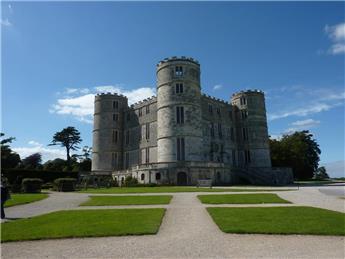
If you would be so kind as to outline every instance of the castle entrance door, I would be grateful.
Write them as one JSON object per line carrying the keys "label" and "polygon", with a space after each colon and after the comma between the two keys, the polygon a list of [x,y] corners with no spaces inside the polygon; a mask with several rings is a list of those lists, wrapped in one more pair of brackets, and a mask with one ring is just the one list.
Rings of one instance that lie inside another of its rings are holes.
{"label": "castle entrance door", "polygon": [[177,185],[182,186],[187,185],[187,174],[184,172],[178,172],[177,177]]}

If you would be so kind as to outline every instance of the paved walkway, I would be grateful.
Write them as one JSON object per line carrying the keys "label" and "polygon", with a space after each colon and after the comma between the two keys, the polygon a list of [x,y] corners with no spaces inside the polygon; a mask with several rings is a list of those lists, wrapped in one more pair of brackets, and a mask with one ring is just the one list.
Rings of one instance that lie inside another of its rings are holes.
{"label": "paved walkway", "polygon": [[[53,240],[19,242],[2,244],[2,258],[141,258],[267,258],[344,258],[344,237],[288,235],[249,235],[227,234],[220,231],[196,196],[201,193],[175,193],[170,205],[165,206],[168,208],[159,231],[157,235],[147,236],[109,237],[99,238],[84,238]],[[88,195],[80,194],[53,194],[45,201],[46,207],[41,204],[40,208],[46,212],[55,210],[76,208],[76,204],[85,201]],[[316,193],[321,195],[316,199],[321,199],[321,206],[338,209],[338,205],[333,205],[323,202],[324,196],[333,198],[332,203],[345,202],[337,197],[324,195],[315,188],[308,188],[297,191],[279,192],[280,196],[292,201],[296,200],[298,204],[309,205],[314,202],[314,198],[307,197]],[[51,203],[55,199],[66,200],[59,203],[64,203],[69,199],[69,205],[59,205],[55,207],[46,203]],[[29,205],[19,206],[16,211],[8,209],[8,213],[19,213],[19,208]],[[299,195],[306,199],[298,199]],[[35,203],[43,203],[44,200]]]}

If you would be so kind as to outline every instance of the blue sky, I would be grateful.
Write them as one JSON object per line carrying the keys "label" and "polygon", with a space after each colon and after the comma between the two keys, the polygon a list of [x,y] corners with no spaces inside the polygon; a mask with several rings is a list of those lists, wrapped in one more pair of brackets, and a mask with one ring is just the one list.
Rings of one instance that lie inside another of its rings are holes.
{"label": "blue sky", "polygon": [[158,61],[169,56],[190,56],[200,60],[202,72],[202,91],[228,101],[232,93],[242,89],[260,89],[266,92],[266,96],[270,135],[276,137],[294,130],[310,129],[322,148],[321,163],[327,164],[331,175],[340,176],[344,173],[344,80],[345,32],[344,2],[177,2],[173,3],[155,2],[131,3],[119,2],[38,2],[34,3],[16,2],[2,2],[1,21],[2,81],[2,131],[17,138],[12,147],[23,156],[38,151],[47,159],[64,155],[64,151],[56,147],[48,147],[54,133],[68,126],[75,126],[81,133],[84,145],[92,145],[92,123],[93,95],[103,90],[116,91],[129,95],[131,103],[155,93],[155,66]]}

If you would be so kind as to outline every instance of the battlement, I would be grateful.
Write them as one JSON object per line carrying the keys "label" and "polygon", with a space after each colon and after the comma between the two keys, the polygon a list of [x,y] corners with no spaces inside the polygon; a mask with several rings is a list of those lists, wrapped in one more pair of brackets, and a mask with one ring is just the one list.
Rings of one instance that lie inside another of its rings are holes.
{"label": "battlement", "polygon": [[249,90],[251,89],[247,90],[243,90],[232,94],[232,98],[233,97],[237,95],[248,94],[260,94],[264,95],[264,92],[262,90],[256,89]]}
{"label": "battlement", "polygon": [[157,97],[156,96],[152,96],[148,98],[135,103],[130,106],[131,109],[135,109],[145,106],[149,104],[151,104],[157,101]]}
{"label": "battlement", "polygon": [[200,64],[196,59],[189,57],[183,56],[179,57],[175,56],[171,56],[173,57],[166,58],[158,62],[157,67],[169,62],[178,61],[185,61],[193,63],[199,66],[200,66]]}
{"label": "battlement", "polygon": [[229,105],[230,103],[222,99],[217,98],[206,94],[204,93],[203,92],[202,97],[203,97],[208,99],[214,102],[223,103],[221,104]]}
{"label": "battlement", "polygon": [[116,97],[120,98],[129,99],[124,95],[116,93],[107,92],[105,93],[100,93],[96,94],[96,97],[101,97],[99,98],[106,97],[112,98]]}

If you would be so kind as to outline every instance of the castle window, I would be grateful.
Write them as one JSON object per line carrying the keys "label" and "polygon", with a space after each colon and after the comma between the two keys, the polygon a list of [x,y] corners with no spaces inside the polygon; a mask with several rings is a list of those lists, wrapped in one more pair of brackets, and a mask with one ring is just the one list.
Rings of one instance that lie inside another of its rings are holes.
{"label": "castle window", "polygon": [[146,123],[146,140],[149,140],[150,136],[150,124],[148,123]]}
{"label": "castle window", "polygon": [[211,137],[214,137],[215,136],[214,127],[214,123],[210,123],[210,133]]}
{"label": "castle window", "polygon": [[246,98],[245,97],[241,97],[240,100],[240,104],[242,105],[246,105]]}
{"label": "castle window", "polygon": [[184,138],[177,138],[177,159],[178,161],[182,161],[185,160],[185,142]]}
{"label": "castle window", "polygon": [[175,75],[178,76],[182,76],[183,74],[183,70],[182,66],[176,66],[175,69]]}
{"label": "castle window", "polygon": [[161,180],[161,174],[160,173],[156,173],[155,178],[157,180]]}
{"label": "castle window", "polygon": [[245,164],[249,164],[251,162],[250,151],[249,150],[245,150],[245,154],[244,152],[245,156]]}
{"label": "castle window", "polygon": [[177,106],[176,109],[176,120],[177,124],[183,124],[184,122],[184,107]]}
{"label": "castle window", "polygon": [[248,111],[246,110],[241,110],[241,115],[242,119],[246,119],[248,116]]}
{"label": "castle window", "polygon": [[150,112],[150,106],[148,104],[146,107],[146,114],[149,114]]}
{"label": "castle window", "polygon": [[149,148],[146,148],[145,151],[145,163],[148,164],[150,159],[149,152]]}
{"label": "castle window", "polygon": [[125,141],[126,145],[128,145],[130,141],[130,133],[128,129],[126,133],[126,137]]}
{"label": "castle window", "polygon": [[218,123],[218,134],[220,139],[221,139],[223,134],[222,133],[222,127],[221,123]]}
{"label": "castle window", "polygon": [[242,128],[242,133],[243,139],[244,141],[248,140],[248,129],[246,128]]}
{"label": "castle window", "polygon": [[145,179],[145,174],[143,172],[141,175],[141,181],[144,181]]}
{"label": "castle window", "polygon": [[112,132],[112,141],[113,143],[117,143],[118,139],[118,130],[117,132],[116,130]]}
{"label": "castle window", "polygon": [[116,153],[112,153],[112,168],[115,169],[117,168],[118,158],[118,154]]}
{"label": "castle window", "polygon": [[177,83],[175,86],[175,90],[176,94],[183,93],[183,84],[181,83]]}
{"label": "castle window", "polygon": [[113,121],[118,121],[119,115],[117,114],[113,114]]}
{"label": "castle window", "polygon": [[217,110],[216,111],[219,116],[221,116],[221,112],[219,107],[215,109]]}
{"label": "castle window", "polygon": [[142,139],[144,134],[143,133],[145,129],[145,125],[141,125],[140,127],[139,138],[140,142]]}
{"label": "castle window", "polygon": [[118,101],[113,101],[113,109],[118,109]]}
{"label": "castle window", "polygon": [[209,104],[208,107],[209,113],[212,114],[213,112],[213,108],[211,104]]}
{"label": "castle window", "polygon": [[139,117],[143,116],[142,115],[142,108],[139,108]]}
{"label": "castle window", "polygon": [[129,154],[127,151],[125,154],[125,168],[128,169],[129,167]]}

